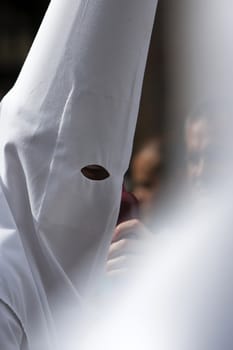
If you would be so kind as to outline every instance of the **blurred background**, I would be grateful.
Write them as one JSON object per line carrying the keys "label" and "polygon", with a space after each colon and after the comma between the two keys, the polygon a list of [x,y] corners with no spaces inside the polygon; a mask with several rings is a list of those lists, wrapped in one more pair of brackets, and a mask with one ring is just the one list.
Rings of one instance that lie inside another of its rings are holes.
{"label": "blurred background", "polygon": [[45,11],[49,3],[47,0],[43,0],[34,3],[24,0],[19,2],[11,0],[2,0],[0,6],[0,97],[2,98],[5,93],[12,87],[18,75],[38,28]]}

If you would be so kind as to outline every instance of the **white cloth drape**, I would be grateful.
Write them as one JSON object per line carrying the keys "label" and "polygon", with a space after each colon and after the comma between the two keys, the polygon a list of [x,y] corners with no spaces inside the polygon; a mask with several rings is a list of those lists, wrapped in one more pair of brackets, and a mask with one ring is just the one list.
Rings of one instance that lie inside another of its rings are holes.
{"label": "white cloth drape", "polygon": [[[2,251],[1,284],[0,297],[15,313],[23,326],[30,349],[45,349],[55,332],[61,332],[56,323],[59,304],[62,312],[69,308],[61,298],[61,293],[75,310],[74,305],[80,310],[84,307],[83,297],[93,286],[94,279],[103,273],[107,250],[118,213],[123,175],[128,167],[138,110],[145,66],[157,1],[153,0],[52,0],[42,25],[15,86],[1,103],[0,136],[0,167],[2,195],[0,214],[3,233],[9,237],[3,244]],[[102,181],[92,181],[83,176],[80,169],[91,164],[101,165],[109,172],[110,177]],[[38,325],[45,336],[39,337]]]}

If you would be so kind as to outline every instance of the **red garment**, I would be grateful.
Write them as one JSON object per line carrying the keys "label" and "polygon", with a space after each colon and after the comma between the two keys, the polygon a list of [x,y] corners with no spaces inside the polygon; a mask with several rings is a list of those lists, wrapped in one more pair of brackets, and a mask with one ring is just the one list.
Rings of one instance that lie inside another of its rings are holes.
{"label": "red garment", "polygon": [[120,210],[118,219],[117,224],[118,225],[123,222],[126,221],[133,219],[137,219],[139,216],[139,203],[136,197],[131,193],[126,191],[126,190],[123,185],[121,203]]}

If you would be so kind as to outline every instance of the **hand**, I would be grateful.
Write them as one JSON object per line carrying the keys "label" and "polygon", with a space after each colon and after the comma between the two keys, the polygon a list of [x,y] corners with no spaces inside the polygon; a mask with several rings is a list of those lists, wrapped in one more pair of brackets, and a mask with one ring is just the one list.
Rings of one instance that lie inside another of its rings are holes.
{"label": "hand", "polygon": [[146,248],[146,244],[153,234],[138,220],[134,219],[122,223],[117,226],[115,230],[112,242],[110,246],[109,251],[107,263],[107,276],[111,278],[114,277],[119,277],[126,276],[128,272],[132,272],[135,268],[138,260],[143,257],[144,252]]}

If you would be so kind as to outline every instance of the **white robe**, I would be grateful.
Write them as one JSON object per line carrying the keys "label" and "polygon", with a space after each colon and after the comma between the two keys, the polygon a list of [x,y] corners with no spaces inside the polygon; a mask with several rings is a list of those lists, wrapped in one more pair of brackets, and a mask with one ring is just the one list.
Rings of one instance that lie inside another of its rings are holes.
{"label": "white robe", "polygon": [[[95,286],[95,281],[103,275],[107,251],[118,215],[123,177],[129,162],[140,99],[143,78],[157,0],[52,0],[44,20],[16,84],[1,103],[0,128],[0,179],[1,183],[0,218],[1,231],[0,280],[0,317],[1,321],[0,338],[1,349],[8,350],[26,349],[35,350],[58,349],[62,335],[63,323],[69,320],[70,312],[81,317],[86,311],[87,303],[85,298]],[[83,176],[80,169],[94,163],[106,169],[111,176],[103,181],[93,181]],[[63,315],[61,322],[58,315]]]}

